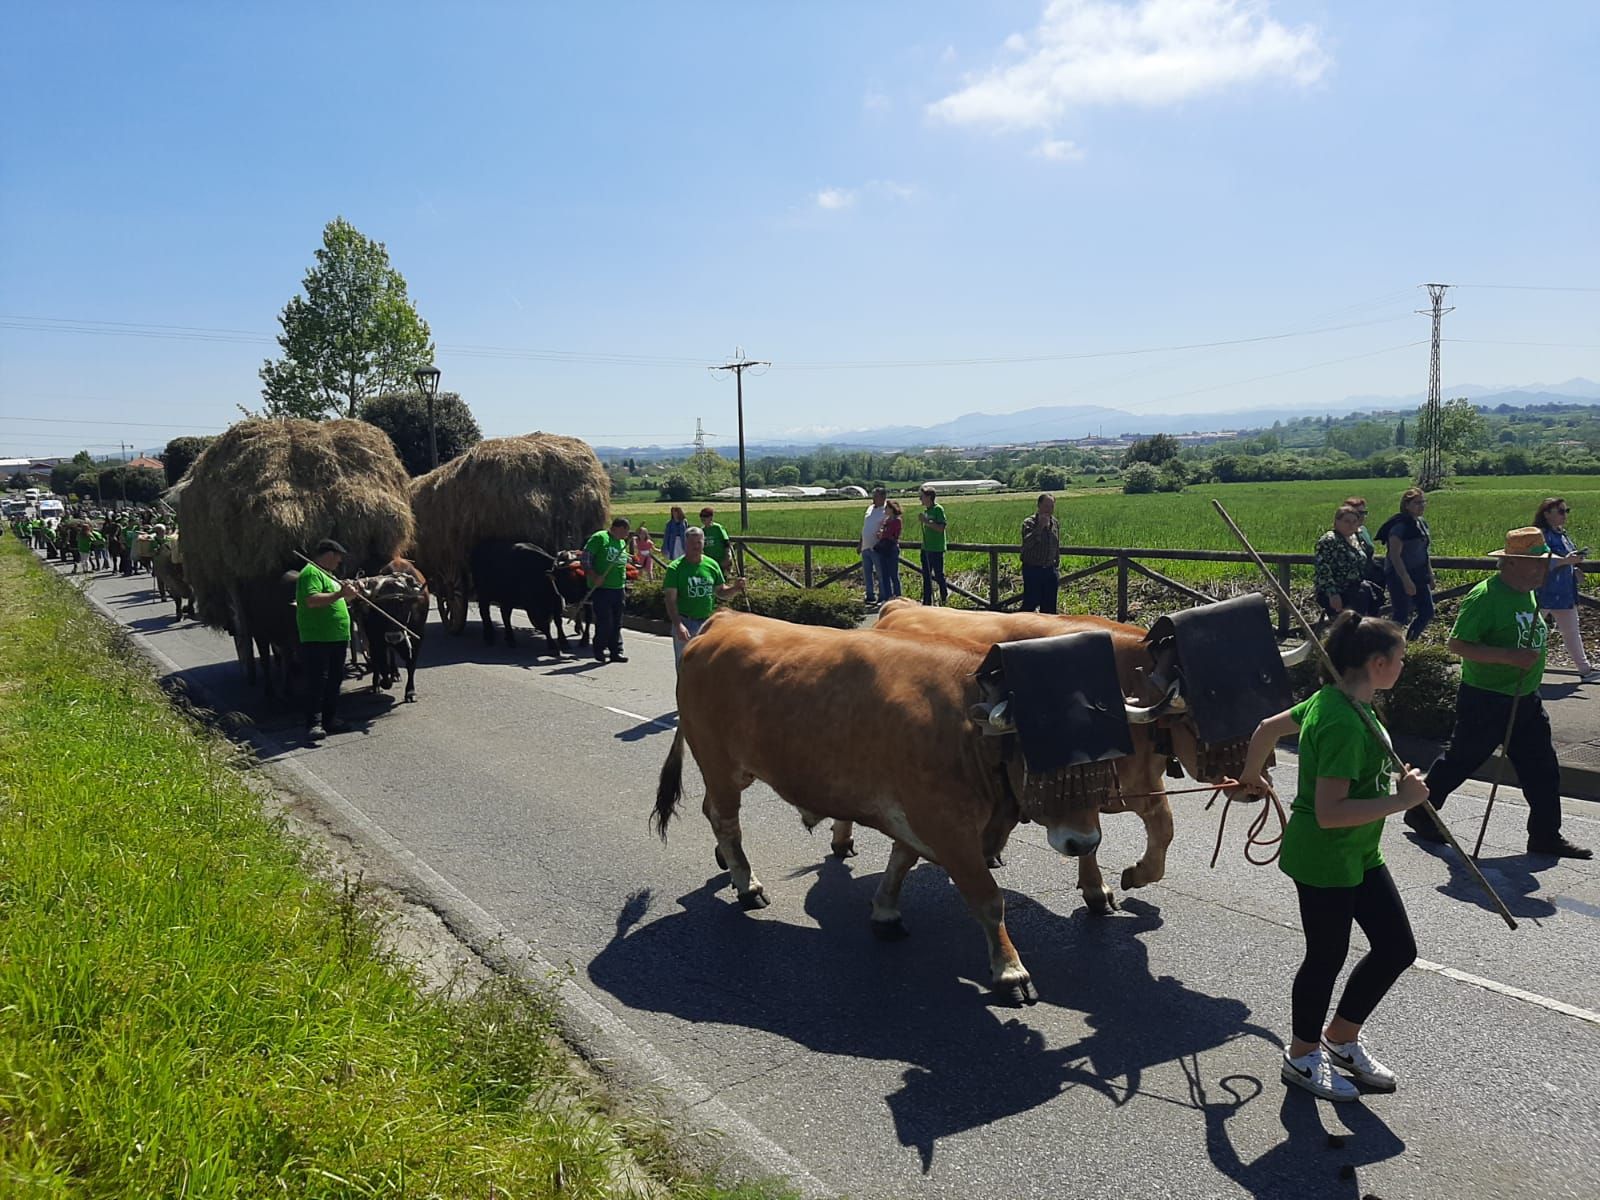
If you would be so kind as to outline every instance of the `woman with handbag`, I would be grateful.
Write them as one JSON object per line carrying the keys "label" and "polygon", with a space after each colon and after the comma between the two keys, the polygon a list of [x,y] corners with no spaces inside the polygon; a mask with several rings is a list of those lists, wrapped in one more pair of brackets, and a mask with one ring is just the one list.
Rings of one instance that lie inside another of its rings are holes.
{"label": "woman with handbag", "polygon": [[1583,644],[1577,608],[1578,574],[1586,552],[1577,548],[1565,528],[1570,507],[1563,497],[1551,497],[1541,502],[1532,524],[1541,530],[1552,556],[1547,580],[1537,593],[1539,607],[1561,633],[1563,643],[1579,674],[1580,683],[1600,682],[1600,673],[1589,658]]}

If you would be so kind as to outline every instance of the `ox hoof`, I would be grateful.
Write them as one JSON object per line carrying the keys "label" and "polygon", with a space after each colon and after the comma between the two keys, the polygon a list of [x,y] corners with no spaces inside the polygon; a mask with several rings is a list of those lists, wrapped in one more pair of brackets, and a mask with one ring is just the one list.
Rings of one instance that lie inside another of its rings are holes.
{"label": "ox hoof", "polygon": [[403,702],[408,704],[417,702],[417,695],[413,692],[407,692],[404,697]]}
{"label": "ox hoof", "polygon": [[750,892],[739,894],[738,899],[741,908],[747,911],[759,910],[768,906],[770,902],[764,891],[757,889]]}
{"label": "ox hoof", "polygon": [[722,870],[727,870],[728,866],[727,862],[719,847],[714,852],[714,857],[717,867]]}
{"label": "ox hoof", "polygon": [[1084,897],[1090,911],[1097,915],[1106,915],[1116,910],[1118,906],[1113,892],[1108,887],[1098,892],[1087,892]]}
{"label": "ox hoof", "polygon": [[837,858],[844,859],[856,856],[857,852],[853,839],[833,844],[830,853]]}
{"label": "ox hoof", "polygon": [[1015,1007],[1021,1007],[1037,1004],[1038,997],[1030,978],[1024,975],[1021,979],[1009,982],[997,982],[991,986],[996,998]]}
{"label": "ox hoof", "polygon": [[986,866],[991,869],[1004,867],[1005,863],[1001,855],[997,854],[986,856]]}
{"label": "ox hoof", "polygon": [[1121,888],[1125,891],[1133,890],[1143,886],[1147,882],[1140,878],[1136,867],[1131,866],[1123,870],[1121,877]]}
{"label": "ox hoof", "polygon": [[891,920],[872,919],[870,923],[873,935],[877,940],[886,942],[903,940],[909,936],[909,932],[903,923],[902,918],[897,917]]}

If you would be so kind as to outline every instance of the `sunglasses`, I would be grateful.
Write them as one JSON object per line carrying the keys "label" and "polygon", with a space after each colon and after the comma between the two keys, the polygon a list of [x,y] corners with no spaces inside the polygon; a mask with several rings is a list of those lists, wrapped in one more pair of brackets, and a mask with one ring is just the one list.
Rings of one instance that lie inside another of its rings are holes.
{"label": "sunglasses", "polygon": [[1570,511],[1568,507],[1569,506],[1562,505],[1558,506],[1554,506],[1552,510],[1562,514],[1566,514]]}

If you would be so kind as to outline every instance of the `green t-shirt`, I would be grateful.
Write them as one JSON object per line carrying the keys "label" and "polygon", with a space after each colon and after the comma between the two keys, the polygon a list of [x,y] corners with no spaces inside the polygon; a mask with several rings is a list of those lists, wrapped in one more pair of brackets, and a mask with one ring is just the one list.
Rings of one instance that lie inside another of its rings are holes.
{"label": "green t-shirt", "polygon": [[628,545],[624,539],[613,537],[608,530],[600,530],[591,536],[585,546],[591,565],[590,577],[591,587],[596,586],[592,581],[596,578],[600,579],[599,587],[613,590],[625,588]]}
{"label": "green t-shirt", "polygon": [[704,554],[698,563],[691,563],[685,556],[674,560],[667,567],[663,580],[663,589],[677,589],[677,607],[681,616],[702,620],[711,616],[715,606],[715,589],[725,584],[725,577],[719,565]]}
{"label": "green t-shirt", "polygon": [[1352,800],[1390,795],[1390,762],[1386,747],[1377,740],[1356,711],[1355,703],[1336,686],[1326,685],[1290,711],[1299,729],[1299,770],[1297,790],[1281,846],[1279,869],[1298,882],[1317,887],[1353,887],[1361,882],[1365,872],[1384,863],[1379,844],[1385,820],[1379,819],[1355,827],[1322,828],[1316,817],[1315,798],[1317,780],[1321,777],[1349,779]]}
{"label": "green t-shirt", "polygon": [[346,600],[340,599],[325,607],[311,608],[306,601],[313,594],[336,592],[340,590],[340,583],[313,563],[307,563],[300,572],[296,590],[296,620],[301,642],[327,643],[346,642],[350,639],[350,617]]}
{"label": "green t-shirt", "polygon": [[[921,542],[923,552],[943,553],[946,549],[947,541],[947,530],[932,528],[923,524]],[[936,504],[922,511],[928,521],[942,525],[948,524],[943,505]]]}
{"label": "green t-shirt", "polygon": [[720,565],[726,562],[730,538],[726,530],[720,523],[713,522],[703,527],[705,536],[704,555]]}
{"label": "green t-shirt", "polygon": [[1514,591],[1497,575],[1478,583],[1462,601],[1451,636],[1464,641],[1502,648],[1532,648],[1538,650],[1538,659],[1531,670],[1526,671],[1508,664],[1491,664],[1462,660],[1461,681],[1470,686],[1507,695],[1520,693],[1530,694],[1539,688],[1545,668],[1547,627],[1539,611],[1535,593]]}

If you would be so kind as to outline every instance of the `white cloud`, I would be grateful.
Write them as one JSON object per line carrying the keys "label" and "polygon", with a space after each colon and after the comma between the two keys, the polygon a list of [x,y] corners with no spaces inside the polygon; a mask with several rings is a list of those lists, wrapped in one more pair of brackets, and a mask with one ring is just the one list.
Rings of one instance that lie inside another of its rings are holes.
{"label": "white cloud", "polygon": [[1314,26],[1290,29],[1268,15],[1265,0],[1138,0],[1130,5],[1104,0],[1051,0],[1031,35],[1007,38],[1006,49],[1025,55],[1022,60],[970,79],[965,86],[928,107],[935,117],[956,124],[1048,128],[1071,108],[1093,105],[1163,105],[1253,81],[1278,78],[1304,87],[1316,81],[1329,63]]}
{"label": "white cloud", "polygon": [[857,193],[853,189],[833,188],[826,188],[816,193],[814,198],[817,206],[825,210],[841,210],[853,206],[857,198]]}
{"label": "white cloud", "polygon": [[890,180],[875,180],[867,183],[867,188],[874,192],[888,196],[893,199],[905,201],[913,199],[916,194],[916,189],[910,185],[903,184]]}
{"label": "white cloud", "polygon": [[890,180],[871,180],[857,187],[829,187],[816,192],[812,198],[815,207],[828,211],[837,211],[851,208],[864,198],[886,197],[892,200],[905,202],[916,198],[917,190],[913,186]]}
{"label": "white cloud", "polygon": [[1071,140],[1047,139],[1035,146],[1034,155],[1054,161],[1073,163],[1080,162],[1085,158],[1084,150]]}
{"label": "white cloud", "polygon": [[879,90],[871,89],[866,92],[863,97],[863,109],[869,112],[880,112],[887,111],[891,105],[890,97]]}

